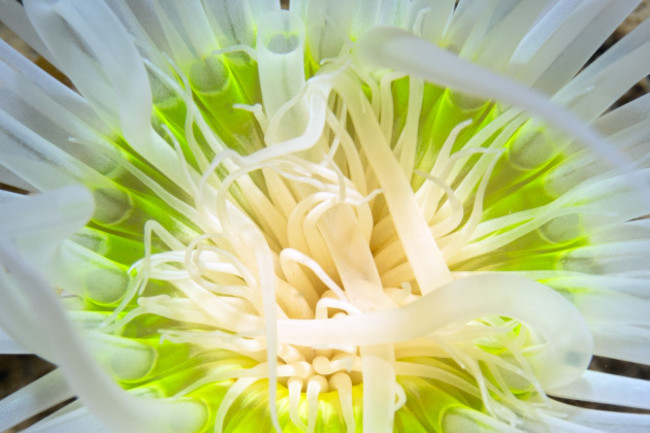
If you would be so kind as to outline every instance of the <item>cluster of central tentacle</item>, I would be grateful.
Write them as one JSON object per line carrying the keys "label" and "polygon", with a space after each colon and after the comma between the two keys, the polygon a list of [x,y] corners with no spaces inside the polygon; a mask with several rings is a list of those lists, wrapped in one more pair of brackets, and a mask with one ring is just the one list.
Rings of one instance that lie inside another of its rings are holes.
{"label": "cluster of central tentacle", "polygon": [[[211,383],[237,379],[216,410],[216,423],[223,423],[232,404],[257,381],[267,378],[287,390],[289,416],[294,425],[313,430],[324,395],[334,395],[346,426],[355,425],[355,408],[362,404],[354,395],[354,387],[377,388],[363,394],[363,411],[377,416],[387,408],[391,416],[406,400],[406,393],[395,377],[416,376],[432,379],[487,403],[497,395],[504,401],[519,401],[515,394],[535,395],[541,389],[522,352],[533,340],[518,322],[499,319],[482,320],[448,332],[431,333],[416,317],[403,331],[419,338],[380,344],[325,343],[295,344],[286,340],[276,324],[291,324],[292,320],[317,322],[325,334],[331,321],[380,310],[392,314],[453,279],[449,268],[479,223],[483,190],[499,154],[483,146],[457,151],[457,137],[471,122],[464,122],[447,132],[445,140],[425,145],[438,147],[436,160],[416,156],[424,138],[416,121],[421,116],[422,105],[409,109],[402,119],[392,113],[396,104],[391,87],[407,85],[410,99],[421,102],[422,84],[392,73],[379,81],[376,96],[370,102],[363,93],[358,72],[349,65],[341,65],[327,74],[313,76],[299,98],[280,109],[288,113],[299,104],[311,104],[309,122],[300,133],[283,130],[282,114],[268,121],[257,111],[259,131],[266,134],[273,128],[286,139],[245,156],[227,149],[218,150],[201,178],[192,178],[192,167],[181,151],[193,139],[193,133],[177,138],[165,127],[170,141],[179,151],[189,183],[193,185],[196,214],[191,220],[204,234],[183,239],[151,220],[147,226],[145,258],[134,265],[138,277],[130,295],[123,302],[124,307],[138,293],[137,306],[116,323],[122,324],[142,315],[156,315],[172,320],[169,329],[157,329],[165,341],[239,356],[252,362],[225,370],[207,370],[204,376],[185,383],[176,395],[187,395]],[[198,117],[195,121],[206,142],[221,140]],[[166,284],[172,289],[160,293],[149,286]],[[429,313],[447,317],[443,304]],[[497,412],[508,419],[507,409],[494,402]],[[184,102],[190,114],[194,102],[188,98]],[[486,381],[484,376],[498,375],[498,382]],[[455,325],[453,315],[444,324]]]}
{"label": "cluster of central tentacle", "polygon": [[[549,220],[527,216],[484,232],[481,223],[485,190],[508,142],[524,121],[514,113],[499,114],[497,108],[398,73],[369,74],[344,56],[323,66],[306,80],[301,31],[293,15],[278,13],[259,31],[257,49],[235,46],[196,61],[186,68],[175,66],[178,82],[149,65],[155,105],[155,127],[175,151],[180,164],[175,175],[184,179],[188,196],[170,197],[166,205],[182,216],[171,227],[162,216],[145,223],[145,257],[133,265],[135,276],[128,293],[103,327],[109,332],[155,316],[160,343],[189,348],[189,363],[163,387],[167,396],[199,396],[215,403],[213,415],[217,431],[227,424],[231,406],[245,404],[245,394],[268,400],[271,418],[286,415],[292,424],[311,432],[321,417],[333,417],[352,432],[362,412],[365,429],[380,431],[393,424],[398,409],[408,402],[413,379],[421,378],[451,405],[458,401],[512,422],[523,398],[538,403],[545,401],[542,386],[556,384],[582,371],[589,355],[588,343],[569,348],[582,334],[550,348],[550,337],[563,330],[562,324],[576,319],[569,310],[565,318],[547,325],[536,319],[534,308],[504,309],[495,300],[501,295],[516,299],[524,295],[566,313],[561,296],[545,292],[530,281],[497,276],[479,286],[472,282],[449,284],[480,266],[463,265],[512,240],[509,230],[526,223],[541,226]],[[542,328],[533,333],[517,321],[497,316],[515,317]],[[245,79],[259,64],[259,81]],[[572,364],[565,361],[566,350],[575,350]],[[446,300],[455,289],[463,302]],[[267,384],[262,394],[251,391],[262,382]],[[484,239],[489,245],[473,248]]]}

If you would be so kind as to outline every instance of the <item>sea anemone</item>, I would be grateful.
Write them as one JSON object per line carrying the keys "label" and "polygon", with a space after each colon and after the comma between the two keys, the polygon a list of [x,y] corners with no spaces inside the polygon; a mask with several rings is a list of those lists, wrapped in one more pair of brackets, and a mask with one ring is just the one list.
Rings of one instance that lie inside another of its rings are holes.
{"label": "sea anemone", "polygon": [[[630,0],[302,0],[284,10],[273,0],[24,0],[0,0],[0,18],[70,80],[67,86],[0,41],[0,184],[0,335],[0,353],[36,353],[59,368],[0,401],[0,431],[68,399],[79,397],[27,431],[197,432],[397,432],[647,431],[650,419],[650,385],[647,381],[587,370],[593,355],[642,364],[650,363],[650,220],[642,219],[650,213],[650,94],[608,112],[609,106],[650,71],[650,22],[646,21],[588,66],[583,65],[640,1]],[[579,408],[566,398],[634,408],[637,413]]]}

